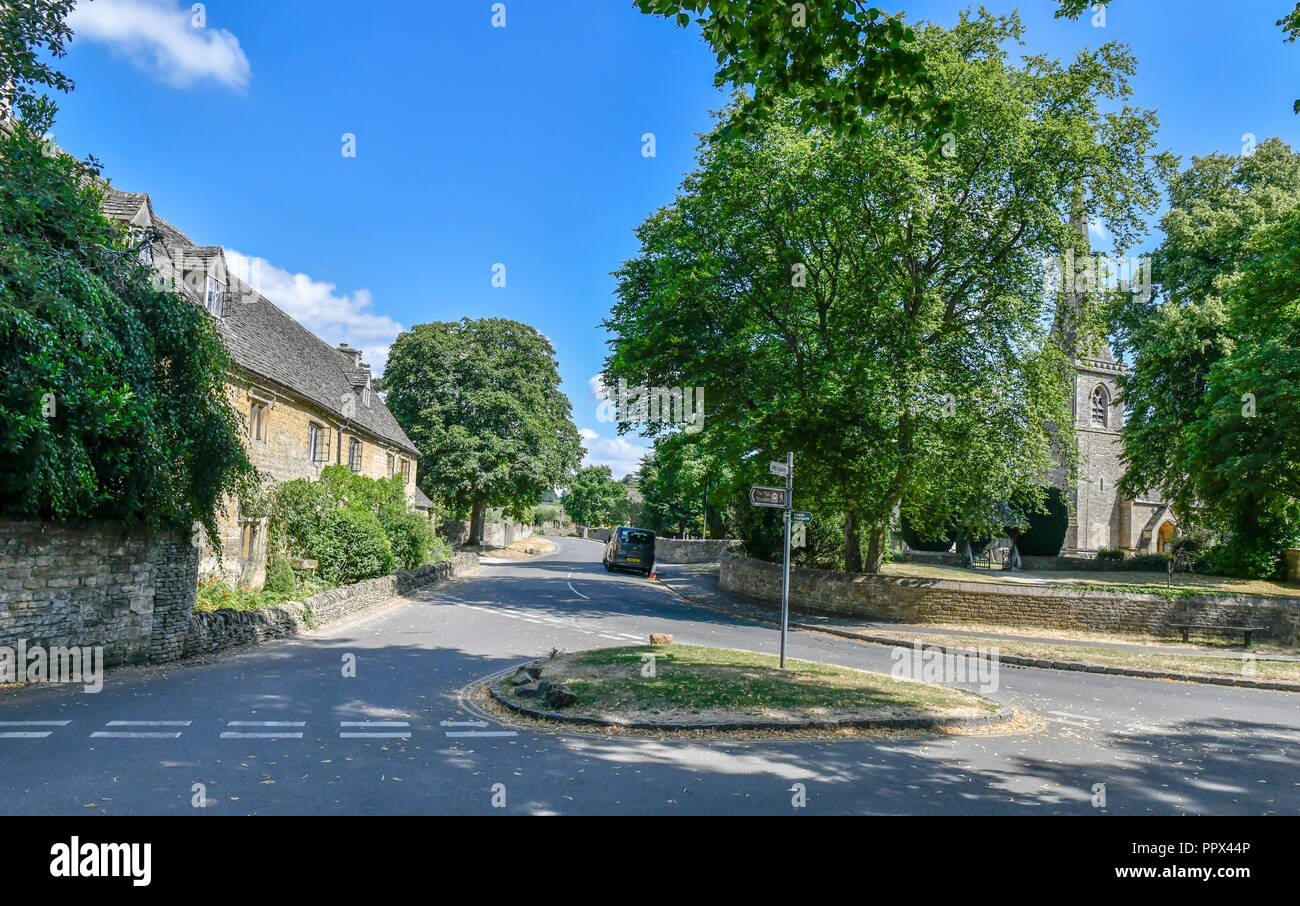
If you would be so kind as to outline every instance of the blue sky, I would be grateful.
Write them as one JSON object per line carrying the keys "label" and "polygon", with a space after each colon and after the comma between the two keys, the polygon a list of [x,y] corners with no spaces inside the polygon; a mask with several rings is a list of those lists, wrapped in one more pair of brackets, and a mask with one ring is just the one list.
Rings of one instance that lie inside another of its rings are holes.
{"label": "blue sky", "polygon": [[[78,90],[62,100],[55,138],[69,152],[98,156],[116,187],[150,193],[156,211],[200,242],[258,260],[261,290],[327,341],[362,346],[376,365],[400,327],[467,316],[503,316],[529,322],[552,340],[591,462],[610,464],[618,476],[633,467],[645,442],[601,424],[589,385],[607,351],[601,322],[613,300],[611,271],[636,251],[633,228],[672,197],[724,95],[712,86],[714,60],[696,31],[639,14],[626,0],[505,0],[506,27],[493,28],[491,0],[258,2],[208,1],[197,29],[191,3],[177,0],[93,0],[73,15],[79,34],[63,64]],[[1294,4],[1284,0],[1115,0],[1103,26],[1052,19],[1053,0],[985,4],[996,12],[1019,7],[1027,26],[1026,51],[1067,57],[1082,47],[1112,40],[1130,43],[1140,62],[1133,103],[1158,110],[1161,145],[1185,158],[1214,151],[1240,153],[1245,133],[1296,142],[1300,119],[1290,109],[1300,90],[1300,46],[1284,44],[1275,20]],[[909,18],[953,22],[961,5],[926,1],[905,6]],[[643,134],[655,134],[656,156],[642,156]],[[506,287],[492,287],[492,268],[505,264]],[[356,157],[342,155],[344,132],[355,136]]]}

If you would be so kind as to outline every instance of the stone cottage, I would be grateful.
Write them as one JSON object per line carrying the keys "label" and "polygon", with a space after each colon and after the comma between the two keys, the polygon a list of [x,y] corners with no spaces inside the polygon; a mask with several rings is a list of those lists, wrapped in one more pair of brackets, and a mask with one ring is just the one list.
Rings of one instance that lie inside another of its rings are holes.
{"label": "stone cottage", "polygon": [[[226,383],[231,403],[242,420],[249,460],[272,484],[298,478],[316,479],[326,465],[345,464],[355,472],[378,479],[401,475],[411,505],[428,512],[432,504],[415,488],[417,451],[372,386],[372,374],[360,351],[343,344],[330,346],[229,271],[222,248],[199,246],[153,211],[149,195],[106,188],[104,212],[126,224],[130,233],[139,238],[142,259],[151,262],[160,285],[180,292],[214,318],[235,366]],[[238,584],[260,587],[265,577],[267,519],[240,512],[237,500],[227,500],[219,520],[220,552],[204,544],[199,574],[217,573]]]}

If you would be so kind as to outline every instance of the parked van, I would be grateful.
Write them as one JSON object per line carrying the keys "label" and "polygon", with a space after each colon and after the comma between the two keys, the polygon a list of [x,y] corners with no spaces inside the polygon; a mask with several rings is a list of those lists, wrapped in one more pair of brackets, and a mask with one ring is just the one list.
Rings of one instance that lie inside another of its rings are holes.
{"label": "parked van", "polygon": [[647,577],[654,571],[656,534],[648,529],[620,526],[612,532],[609,540],[606,544],[603,559],[603,563],[607,571],[618,569],[641,572]]}

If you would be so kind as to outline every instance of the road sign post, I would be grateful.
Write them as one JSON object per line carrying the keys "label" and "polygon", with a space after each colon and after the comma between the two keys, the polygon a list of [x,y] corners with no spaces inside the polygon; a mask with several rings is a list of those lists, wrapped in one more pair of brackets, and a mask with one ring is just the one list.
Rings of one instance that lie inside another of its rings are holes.
{"label": "road sign post", "polygon": [[784,525],[784,549],[781,606],[780,668],[784,669],[786,665],[789,605],[789,586],[791,547],[792,487],[793,473],[793,452],[787,452],[785,474],[786,482],[783,519]]}

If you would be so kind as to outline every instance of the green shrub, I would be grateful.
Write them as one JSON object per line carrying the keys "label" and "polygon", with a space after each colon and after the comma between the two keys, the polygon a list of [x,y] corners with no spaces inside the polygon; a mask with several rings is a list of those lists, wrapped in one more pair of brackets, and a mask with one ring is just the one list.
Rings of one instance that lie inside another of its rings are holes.
{"label": "green shrub", "polygon": [[431,564],[443,562],[451,558],[453,551],[451,545],[443,538],[435,534],[429,549],[425,562]]}
{"label": "green shrub", "polygon": [[320,578],[333,585],[344,585],[387,574],[393,570],[394,562],[391,547],[379,519],[371,514],[349,509],[339,509],[325,514],[310,543],[311,556],[318,561]]}
{"label": "green shrub", "polygon": [[1122,561],[1126,558],[1124,552],[1118,549],[1099,549],[1095,558],[1101,561]]}
{"label": "green shrub", "polygon": [[292,596],[297,591],[297,581],[294,571],[287,558],[283,556],[275,556],[268,567],[264,590],[269,593],[287,596]]}
{"label": "green shrub", "polygon": [[1137,571],[1158,571],[1167,572],[1172,558],[1169,554],[1161,553],[1145,553],[1135,555],[1124,560],[1123,568]]}
{"label": "green shrub", "polygon": [[398,509],[390,507],[380,513],[379,518],[389,542],[394,559],[399,568],[412,569],[425,563],[435,540],[435,533],[429,521],[420,514],[408,509]]}

